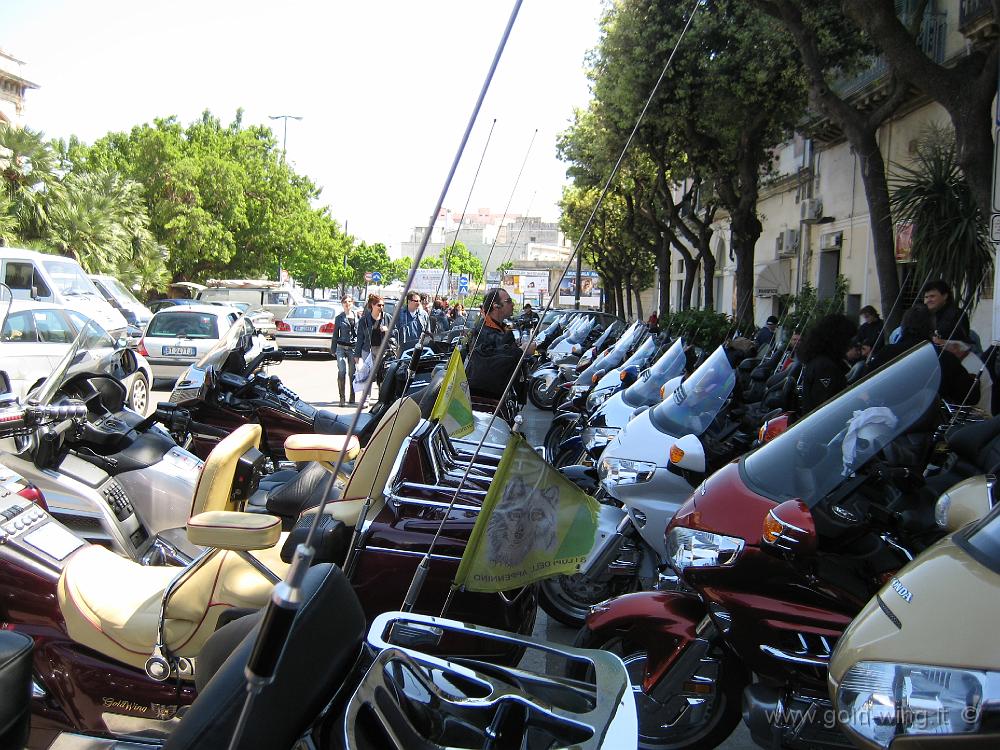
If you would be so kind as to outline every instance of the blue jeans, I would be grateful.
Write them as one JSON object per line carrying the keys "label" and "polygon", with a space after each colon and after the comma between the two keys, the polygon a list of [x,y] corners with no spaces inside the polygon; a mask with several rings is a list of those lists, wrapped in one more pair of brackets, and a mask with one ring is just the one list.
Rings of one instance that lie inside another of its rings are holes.
{"label": "blue jeans", "polygon": [[339,376],[349,375],[351,381],[353,381],[356,367],[353,347],[343,346],[337,345],[335,353],[336,355]]}

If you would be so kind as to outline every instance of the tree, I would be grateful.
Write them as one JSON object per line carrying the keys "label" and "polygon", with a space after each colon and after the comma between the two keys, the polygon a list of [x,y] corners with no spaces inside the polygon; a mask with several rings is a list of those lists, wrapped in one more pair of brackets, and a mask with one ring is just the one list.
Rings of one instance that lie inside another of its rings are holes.
{"label": "tree", "polygon": [[[943,106],[950,116],[956,139],[955,160],[966,175],[969,188],[983,216],[988,216],[992,209],[991,200],[993,142],[992,129],[992,107],[997,88],[998,62],[1000,58],[1000,45],[993,35],[985,45],[972,47],[967,55],[948,66],[934,62],[921,48],[918,41],[922,27],[930,21],[925,11],[931,6],[929,0],[911,0],[912,7],[907,19],[901,19],[897,13],[898,0],[844,0],[843,6],[846,13],[878,46],[896,76],[924,93]],[[1000,0],[991,0],[994,23],[1000,20]]]}
{"label": "tree", "polygon": [[408,257],[404,257],[392,261],[390,268],[385,278],[386,283],[391,283],[395,281],[400,281],[405,282],[413,265],[413,259]]}
{"label": "tree", "polygon": [[[886,168],[877,137],[879,127],[895,112],[908,95],[906,84],[895,75],[891,76],[887,96],[872,107],[866,100],[849,101],[839,96],[834,87],[836,81],[869,63],[871,47],[856,31],[842,13],[839,3],[830,3],[825,0],[754,0],[757,5],[782,22],[794,40],[808,79],[811,105],[841,129],[861,163],[861,176],[868,205],[875,263],[883,308],[896,309],[894,302],[899,296],[899,282],[896,273],[895,252]],[[895,321],[887,318],[889,325]]]}
{"label": "tree", "polygon": [[45,208],[45,199],[49,190],[56,189],[55,158],[51,145],[45,141],[41,132],[25,128],[19,128],[6,123],[0,123],[0,174],[7,199],[5,214],[14,217],[19,237],[24,240],[32,240],[42,236],[46,219]]}
{"label": "tree", "polygon": [[912,223],[913,257],[917,262],[915,278],[947,279],[952,286],[958,305],[968,308],[976,304],[986,283],[992,279],[993,253],[987,229],[968,178],[958,166],[954,131],[930,127],[919,138],[913,166],[896,165],[890,183],[893,190],[891,200],[897,221]]}
{"label": "tree", "polygon": [[381,243],[369,244],[361,242],[351,251],[348,257],[348,265],[351,271],[349,279],[350,286],[366,286],[365,273],[370,272],[378,272],[382,274],[384,279],[391,268],[391,262],[385,245]]}
{"label": "tree", "polygon": [[479,258],[473,255],[462,242],[458,241],[443,249],[441,256],[451,276],[467,275],[478,284],[483,281],[484,273],[483,265]]}
{"label": "tree", "polygon": [[[637,137],[637,146],[663,166],[690,162],[711,182],[711,192],[729,214],[733,252],[736,259],[737,309],[744,319],[752,319],[754,247],[762,229],[756,210],[761,177],[771,169],[772,147],[781,141],[801,116],[805,100],[803,78],[796,58],[784,43],[784,29],[750,5],[739,0],[718,0],[702,5],[666,74]],[[593,90],[605,119],[624,141],[687,20],[688,6],[649,0],[626,0],[611,7],[603,22],[604,34],[592,65]]]}

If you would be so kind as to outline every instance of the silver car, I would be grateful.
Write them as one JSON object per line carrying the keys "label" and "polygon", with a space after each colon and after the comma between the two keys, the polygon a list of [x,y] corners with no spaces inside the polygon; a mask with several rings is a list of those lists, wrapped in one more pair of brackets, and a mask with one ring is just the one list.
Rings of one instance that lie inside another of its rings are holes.
{"label": "silver car", "polygon": [[283,350],[319,351],[330,352],[331,349],[336,317],[342,310],[342,306],[320,303],[303,305],[295,305],[282,320],[276,322],[275,342]]}
{"label": "silver car", "polygon": [[227,306],[203,305],[186,305],[168,307],[154,314],[137,349],[150,362],[155,380],[174,380],[190,366],[208,352],[242,316],[238,311]]}

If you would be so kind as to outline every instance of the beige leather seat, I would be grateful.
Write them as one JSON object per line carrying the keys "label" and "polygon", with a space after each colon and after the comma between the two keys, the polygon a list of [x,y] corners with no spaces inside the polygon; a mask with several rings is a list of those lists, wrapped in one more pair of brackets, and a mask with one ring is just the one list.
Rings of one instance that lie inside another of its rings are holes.
{"label": "beige leather seat", "polygon": [[[417,426],[421,418],[420,408],[412,398],[402,398],[393,403],[379,421],[368,442],[356,460],[352,472],[347,476],[339,499],[326,505],[325,512],[349,526],[355,527],[367,497],[374,499],[370,515],[378,512],[384,502],[384,485],[405,439]],[[339,444],[335,439],[341,436],[311,435],[292,435],[286,441],[284,446],[288,460],[299,461],[316,460],[332,472],[343,446],[342,437]]]}
{"label": "beige leather seat", "polygon": [[194,516],[207,511],[242,511],[245,499],[236,498],[233,486],[237,465],[241,456],[250,448],[259,448],[263,430],[259,424],[246,424],[239,427],[215,446],[207,458],[198,479],[192,503],[190,516]]}
{"label": "beige leather seat", "polygon": [[[229,607],[261,607],[266,604],[274,584],[237,554],[242,551],[272,548],[279,539],[281,524],[277,517],[260,514],[207,512],[188,520],[188,539],[213,550],[189,568],[143,566],[97,545],[86,545],[74,552],[66,562],[56,588],[67,634],[75,641],[126,664],[142,668],[157,644],[161,605],[165,614],[162,645],[175,657],[195,658],[208,636],[214,632],[219,615]],[[185,576],[163,604],[164,593],[178,575]]]}

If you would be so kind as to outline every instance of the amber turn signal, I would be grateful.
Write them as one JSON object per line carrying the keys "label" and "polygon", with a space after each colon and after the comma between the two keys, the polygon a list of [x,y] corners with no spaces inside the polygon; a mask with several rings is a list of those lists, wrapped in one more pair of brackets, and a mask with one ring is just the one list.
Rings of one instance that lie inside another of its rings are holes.
{"label": "amber turn signal", "polygon": [[684,451],[675,444],[670,448],[669,454],[669,458],[671,463],[678,464],[683,458],[685,454]]}
{"label": "amber turn signal", "polygon": [[773,513],[768,513],[765,517],[763,529],[763,540],[773,544],[781,535],[784,530],[784,525],[775,517]]}

